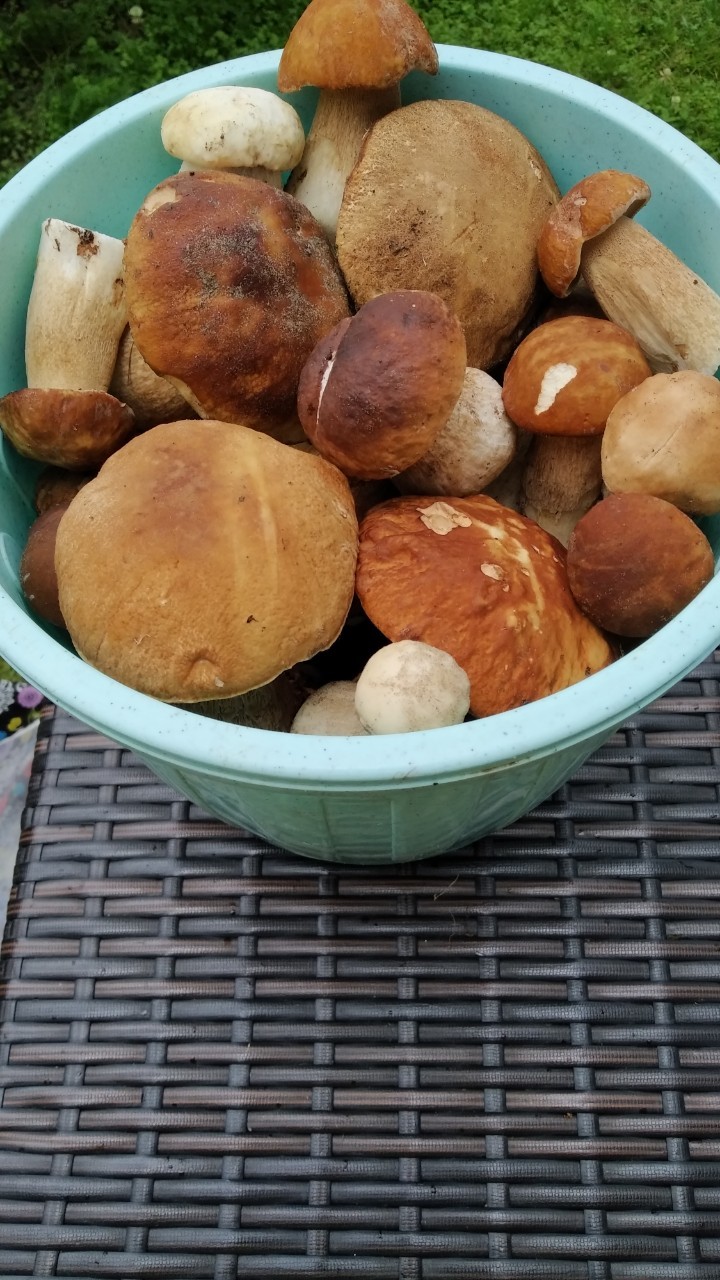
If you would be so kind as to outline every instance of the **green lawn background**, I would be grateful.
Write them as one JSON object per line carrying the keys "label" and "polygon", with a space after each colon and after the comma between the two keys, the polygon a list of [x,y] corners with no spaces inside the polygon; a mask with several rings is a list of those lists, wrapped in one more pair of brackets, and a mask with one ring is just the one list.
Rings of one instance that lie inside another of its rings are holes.
{"label": "green lawn background", "polygon": [[[192,69],[248,53],[281,46],[304,6],[301,0],[147,0],[140,5],[123,0],[60,0],[52,5],[40,0],[3,0],[0,16],[0,183],[5,181],[49,143],[104,107],[155,83]],[[436,42],[485,48],[558,67],[618,92],[663,117],[720,160],[720,0],[468,0],[431,0],[415,5]]]}

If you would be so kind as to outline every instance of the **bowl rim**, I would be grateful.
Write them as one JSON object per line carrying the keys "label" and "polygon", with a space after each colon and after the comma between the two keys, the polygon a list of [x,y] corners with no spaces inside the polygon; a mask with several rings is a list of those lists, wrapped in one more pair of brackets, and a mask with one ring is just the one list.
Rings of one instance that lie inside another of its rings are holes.
{"label": "bowl rim", "polygon": [[[1,586],[2,650],[8,662],[51,699],[82,721],[150,758],[205,774],[267,786],[358,791],[417,786],[492,772],[584,742],[589,751],[621,722],[676,683],[710,654],[720,640],[720,574],[669,624],[611,666],[566,689],[520,708],[449,728],[379,737],[305,736],[222,723],[158,701],[125,686],[88,665],[42,629]],[[720,222],[720,165],[672,126],[621,96],[562,71],[503,54],[439,44],[440,69],[493,76],[572,99],[662,147],[716,203]],[[147,89],[103,111],[58,140],[22,169],[4,188],[0,209],[0,239],[17,206],[43,186],[48,166],[78,157],[111,127],[121,127],[171,103],[191,89],[248,75],[276,71],[280,49],[200,68]],[[598,709],[589,721],[588,700]]]}

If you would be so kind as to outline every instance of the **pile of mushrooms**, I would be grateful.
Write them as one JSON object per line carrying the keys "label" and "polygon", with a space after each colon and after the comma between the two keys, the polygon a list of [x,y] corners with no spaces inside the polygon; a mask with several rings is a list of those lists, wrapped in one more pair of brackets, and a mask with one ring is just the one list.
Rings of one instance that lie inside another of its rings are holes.
{"label": "pile of mushrooms", "polygon": [[[720,510],[720,297],[633,218],[652,194],[641,177],[613,170],[590,174],[562,197],[541,154],[508,120],[470,103],[427,98],[401,107],[399,85],[408,72],[437,73],[437,54],[425,26],[404,0],[354,0],[350,25],[347,0],[311,0],[289,37],[278,68],[278,93],[233,84],[193,92],[167,110],[160,134],[179,171],[150,190],[122,240],[50,217],[43,224],[26,325],[26,385],[0,399],[0,427],[16,450],[40,463],[31,528],[19,572],[29,607],[49,626],[66,628],[80,657],[130,688],[218,719],[299,734],[358,736],[431,730],[515,708],[591,676],[675,616],[711,580],[714,555],[695,518]],[[285,95],[308,84],[321,91],[309,136]]]}

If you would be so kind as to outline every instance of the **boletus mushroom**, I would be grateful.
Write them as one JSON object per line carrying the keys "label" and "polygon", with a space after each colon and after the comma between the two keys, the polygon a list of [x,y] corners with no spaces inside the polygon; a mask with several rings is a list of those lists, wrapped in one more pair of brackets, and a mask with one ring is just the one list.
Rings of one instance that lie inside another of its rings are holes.
{"label": "boletus mushroom", "polygon": [[194,91],[180,99],[166,112],[161,125],[161,137],[165,150],[183,162],[182,169],[225,170],[281,187],[283,172],[294,167],[302,155],[305,142],[303,126],[296,111],[276,94],[259,88],[238,86],[215,86]]}
{"label": "boletus mushroom", "polygon": [[313,85],[321,90],[302,158],[291,175],[286,188],[307,206],[333,241],[346,179],[354,166],[367,130],[382,116],[400,107],[399,83],[412,69],[434,74],[438,71],[438,55],[423,22],[405,0],[311,0],[290,33],[280,60],[277,85],[283,94]]}
{"label": "boletus mushroom", "polygon": [[417,639],[449,653],[470,678],[472,713],[481,717],[516,707],[567,687],[609,664],[615,654],[603,634],[579,609],[569,589],[563,545],[537,525],[483,495],[435,500],[409,496],[395,499],[371,510],[361,524],[356,591],[367,616],[390,640]]}
{"label": "boletus mushroom", "polygon": [[533,305],[538,275],[535,251],[540,230],[558,197],[558,189],[543,159],[523,134],[504,118],[471,103],[436,99],[414,102],[380,119],[367,134],[358,161],[348,177],[338,220],[336,240],[339,262],[353,298],[359,307],[379,293],[418,288],[441,295],[465,329],[468,365],[487,369],[510,353],[518,328]]}
{"label": "boletus mushroom", "polygon": [[290,195],[249,178],[218,172],[181,173],[163,181],[148,195],[130,227],[126,253],[126,285],[130,327],[140,353],[157,375],[169,379],[202,417],[238,423],[267,432],[279,431],[296,418],[295,405],[300,371],[319,339],[350,313],[341,275],[323,232],[304,206]]}
{"label": "boletus mushroom", "polygon": [[136,437],[110,459],[73,500],[59,527],[56,556],[61,611],[77,651],[92,665],[129,686],[166,701],[185,704],[235,696],[262,685],[329,646],[339,635],[352,601],[357,544],[357,520],[347,481],[331,464],[288,447],[246,427],[196,420],[162,425]]}

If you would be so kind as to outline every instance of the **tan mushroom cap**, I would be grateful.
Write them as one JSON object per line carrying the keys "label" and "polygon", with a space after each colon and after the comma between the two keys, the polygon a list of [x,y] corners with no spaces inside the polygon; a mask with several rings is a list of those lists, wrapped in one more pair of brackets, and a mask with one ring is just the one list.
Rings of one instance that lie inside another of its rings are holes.
{"label": "tan mushroom cap", "polygon": [[358,307],[379,293],[415,288],[438,294],[458,316],[465,331],[468,365],[485,369],[504,357],[512,347],[517,329],[533,302],[537,281],[536,245],[540,231],[559,193],[543,159],[520,131],[504,119],[472,103],[446,100],[421,100],[381,118],[366,135],[361,154],[347,182],[338,220],[336,241],[340,266]]}
{"label": "tan mushroom cap", "polygon": [[415,497],[398,498],[373,509],[361,523],[356,591],[369,619],[392,641],[413,638],[447,651],[467,674],[471,684],[471,710],[478,717],[501,712],[565,688],[607,665],[614,655],[605,637],[580,611],[571,595],[565,567],[565,552],[561,544],[535,524],[484,495],[440,500]]}
{"label": "tan mushroom cap", "polygon": [[601,451],[603,480],[612,493],[644,493],[666,500],[687,513],[708,515],[720,512],[720,383],[715,377],[692,370],[682,370],[671,374],[656,374],[642,382],[620,399],[609,414]]}
{"label": "tan mushroom cap", "polygon": [[585,177],[568,191],[554,208],[540,234],[537,250],[539,268],[544,281],[552,293],[559,297],[567,296],[580,273],[583,244],[610,228],[621,216],[634,216],[650,199],[651,189],[640,177],[617,170],[604,170]]}
{"label": "tan mushroom cap", "polygon": [[126,253],[126,287],[130,326],[139,351],[154,372],[172,382],[201,415],[273,432],[295,418],[295,401],[301,369],[319,339],[350,312],[345,287],[328,242],[313,216],[294,197],[255,180],[219,172],[186,172],[162,181],[147,197],[130,227]]}
{"label": "tan mushroom cap", "polygon": [[427,30],[420,18],[404,0],[311,0],[290,34],[281,57],[278,72],[278,86],[281,92],[291,92],[306,86],[335,90],[358,88],[379,89],[397,85],[411,70],[418,69],[434,75],[438,69],[438,57]]}
{"label": "tan mushroom cap", "polygon": [[77,652],[91,664],[126,685],[166,701],[185,703],[231,697],[265,684],[290,667],[328,647],[338,636],[352,602],[358,528],[349,487],[343,476],[324,460],[303,454],[248,428],[195,420],[161,425],[135,438],[107,462],[98,475],[73,500],[59,528],[56,555],[61,610]]}
{"label": "tan mushroom cap", "polygon": [[68,391],[55,389],[27,388],[9,394],[0,401],[0,427],[19,453],[41,462],[71,471],[91,471],[102,465],[108,457],[129,439],[135,428],[135,418],[130,408],[108,393],[101,391]]}

